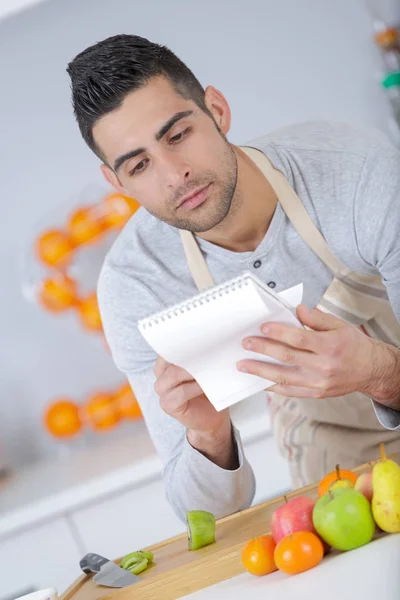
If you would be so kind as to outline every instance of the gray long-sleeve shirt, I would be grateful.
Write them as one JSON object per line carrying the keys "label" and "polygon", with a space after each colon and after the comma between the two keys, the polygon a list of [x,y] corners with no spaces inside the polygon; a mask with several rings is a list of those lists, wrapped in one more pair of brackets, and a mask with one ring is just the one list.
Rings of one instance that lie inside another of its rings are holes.
{"label": "gray long-sleeve shirt", "polygon": [[[209,510],[219,517],[251,505],[255,489],[254,476],[243,452],[239,431],[234,430],[239,453],[239,468],[234,471],[223,470],[188,444],[185,428],[162,411],[154,387],[153,366],[156,356],[137,330],[137,320],[185,299],[197,291],[187,266],[178,230],[158,220],[141,208],[129,222],[106,257],[99,280],[98,295],[104,330],[116,365],[128,378],[140,404],[150,435],[163,462],[166,495],[177,515],[184,521],[186,511],[195,508]],[[299,196],[311,217],[322,232],[329,246],[338,259],[356,272],[382,275],[393,309],[400,322],[400,153],[379,133],[344,124],[321,122],[310,122],[291,126],[248,143],[266,153],[275,167],[282,171]],[[252,252],[235,253],[200,239],[200,246],[215,282],[219,283],[251,269],[267,283],[273,281],[277,292],[304,282],[304,304],[311,307],[316,305],[331,281],[333,275],[298,235],[278,203],[268,231],[257,249]],[[400,430],[400,413],[378,405],[375,410],[384,427]]]}

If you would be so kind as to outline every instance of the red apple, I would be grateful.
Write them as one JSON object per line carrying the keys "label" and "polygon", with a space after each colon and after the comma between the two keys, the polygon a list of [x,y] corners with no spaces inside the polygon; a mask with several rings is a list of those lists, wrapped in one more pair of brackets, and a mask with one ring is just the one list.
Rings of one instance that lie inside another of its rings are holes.
{"label": "red apple", "polygon": [[354,486],[355,490],[361,492],[371,503],[373,494],[372,483],[372,471],[366,472],[360,475],[357,480]]}
{"label": "red apple", "polygon": [[[305,496],[297,496],[288,501],[273,512],[271,519],[271,532],[276,544],[285,537],[295,532],[302,531],[309,531],[315,534],[319,537],[314,527],[312,518],[313,510],[317,501]],[[324,552],[327,553],[330,548],[322,539],[324,547]]]}

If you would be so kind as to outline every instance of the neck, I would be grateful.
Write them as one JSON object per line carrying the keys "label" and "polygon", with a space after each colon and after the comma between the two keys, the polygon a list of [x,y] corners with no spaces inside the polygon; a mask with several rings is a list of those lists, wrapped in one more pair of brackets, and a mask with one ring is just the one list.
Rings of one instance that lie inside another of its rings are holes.
{"label": "neck", "polygon": [[274,191],[265,177],[251,159],[237,147],[233,146],[238,161],[238,176],[236,190],[229,213],[222,222],[209,231],[196,235],[210,242],[235,252],[243,252],[254,251],[259,245],[267,232],[277,205],[277,199]]}

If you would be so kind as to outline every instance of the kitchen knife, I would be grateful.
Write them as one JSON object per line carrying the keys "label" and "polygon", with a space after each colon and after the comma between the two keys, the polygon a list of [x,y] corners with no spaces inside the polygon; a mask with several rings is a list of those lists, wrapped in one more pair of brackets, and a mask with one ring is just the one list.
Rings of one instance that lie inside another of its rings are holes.
{"label": "kitchen knife", "polygon": [[93,579],[95,583],[103,586],[121,588],[134,584],[141,580],[137,575],[133,574],[128,571],[123,569],[113,562],[106,558],[94,553],[88,553],[81,559],[80,564],[81,569],[87,574],[96,573]]}

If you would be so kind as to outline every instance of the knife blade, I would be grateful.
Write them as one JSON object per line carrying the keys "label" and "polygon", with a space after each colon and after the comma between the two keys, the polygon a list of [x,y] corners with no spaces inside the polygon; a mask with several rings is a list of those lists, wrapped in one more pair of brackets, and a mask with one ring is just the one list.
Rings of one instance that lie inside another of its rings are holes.
{"label": "knife blade", "polygon": [[141,580],[137,575],[133,574],[128,571],[121,568],[117,564],[102,556],[94,553],[87,553],[80,561],[80,567],[86,574],[95,573],[93,579],[96,584],[111,587],[122,588],[136,583]]}

